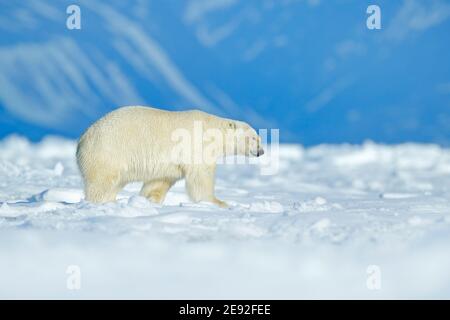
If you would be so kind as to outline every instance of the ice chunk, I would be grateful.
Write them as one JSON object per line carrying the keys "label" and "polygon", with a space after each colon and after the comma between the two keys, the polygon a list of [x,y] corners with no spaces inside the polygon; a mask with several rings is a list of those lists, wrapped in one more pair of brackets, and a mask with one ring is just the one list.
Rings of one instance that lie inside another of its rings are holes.
{"label": "ice chunk", "polygon": [[249,210],[254,212],[275,213],[280,213],[284,211],[283,205],[278,202],[274,201],[265,201],[263,202],[256,202],[251,204]]}
{"label": "ice chunk", "polygon": [[58,202],[73,203],[77,203],[81,201],[84,197],[83,191],[79,189],[59,188],[54,188],[46,190],[39,194],[32,197],[33,201],[47,201]]}
{"label": "ice chunk", "polygon": [[61,162],[57,162],[55,166],[54,167],[53,171],[56,176],[60,176],[62,175],[64,171],[64,167],[62,163]]}

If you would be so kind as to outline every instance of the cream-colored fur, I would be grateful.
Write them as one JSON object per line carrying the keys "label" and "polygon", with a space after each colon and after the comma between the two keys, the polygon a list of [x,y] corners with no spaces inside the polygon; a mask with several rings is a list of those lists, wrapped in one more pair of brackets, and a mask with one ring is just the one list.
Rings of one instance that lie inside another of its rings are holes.
{"label": "cream-colored fur", "polygon": [[[232,154],[260,156],[263,152],[257,132],[246,123],[214,116],[197,110],[174,112],[139,106],[135,107],[123,107],[109,113],[89,127],[79,140],[77,151],[77,163],[84,179],[86,200],[99,203],[104,202],[115,201],[117,193],[129,182],[144,181],[141,194],[156,203],[162,203],[168,191],[175,182],[184,178],[188,195],[194,202],[205,201],[214,203],[222,207],[227,207],[226,203],[216,198],[214,194],[214,181],[216,165],[216,158]],[[203,142],[203,149],[192,148],[189,140],[175,139],[181,135],[188,133],[194,136],[199,123],[203,129],[222,133],[225,138],[220,142]],[[174,150],[180,147],[187,147],[189,157],[181,157]],[[203,156],[206,151],[215,161],[194,161],[199,155]],[[245,132],[230,138],[227,134],[238,130]]]}

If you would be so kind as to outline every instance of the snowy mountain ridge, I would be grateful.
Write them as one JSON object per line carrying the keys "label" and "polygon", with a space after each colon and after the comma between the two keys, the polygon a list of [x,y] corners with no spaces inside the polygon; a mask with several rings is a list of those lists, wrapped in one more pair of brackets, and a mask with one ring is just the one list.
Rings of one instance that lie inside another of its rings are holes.
{"label": "snowy mountain ridge", "polygon": [[365,25],[367,1],[250,1],[224,0],[156,1],[78,1],[82,14],[82,30],[67,30],[66,25],[66,8],[71,2],[63,0],[6,2],[0,10],[0,113],[0,136],[16,132],[34,139],[50,134],[57,134],[75,138],[91,123],[101,115],[117,106],[139,104],[171,109],[198,108],[220,115],[244,120],[259,128],[281,128],[281,140],[308,144],[346,142],[360,143],[366,139],[387,142],[421,141],[446,144],[450,133],[448,117],[448,90],[450,66],[445,54],[448,50],[446,36],[450,23],[450,5],[444,0],[379,1],[383,16],[383,29],[378,31],[368,30]]}

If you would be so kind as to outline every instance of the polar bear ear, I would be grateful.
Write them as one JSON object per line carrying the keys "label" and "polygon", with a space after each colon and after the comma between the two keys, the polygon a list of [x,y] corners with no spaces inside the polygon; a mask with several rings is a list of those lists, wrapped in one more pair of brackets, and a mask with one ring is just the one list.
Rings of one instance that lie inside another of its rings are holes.
{"label": "polar bear ear", "polygon": [[228,122],[227,127],[231,129],[234,129],[235,131],[236,127],[236,123],[232,122]]}

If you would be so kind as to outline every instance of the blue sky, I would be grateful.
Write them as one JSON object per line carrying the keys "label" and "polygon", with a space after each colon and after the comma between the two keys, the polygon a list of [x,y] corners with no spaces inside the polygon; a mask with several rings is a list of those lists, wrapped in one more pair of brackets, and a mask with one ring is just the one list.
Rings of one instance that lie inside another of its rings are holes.
{"label": "blue sky", "polygon": [[[247,121],[258,128],[279,128],[281,141],[312,145],[320,143],[358,143],[370,139],[378,142],[395,143],[411,141],[437,143],[448,146],[450,139],[450,62],[448,58],[450,26],[450,1],[438,0],[355,1],[285,0],[278,1],[250,0],[129,1],[125,5],[123,1],[29,1],[4,3],[0,10],[0,137],[16,132],[35,140],[49,134],[58,134],[76,139],[87,126],[104,113],[122,105],[144,104],[172,110],[197,108],[221,115]],[[66,7],[75,2],[81,9],[81,30],[66,29]],[[368,4],[377,4],[381,8],[382,30],[369,30],[366,26]]]}

